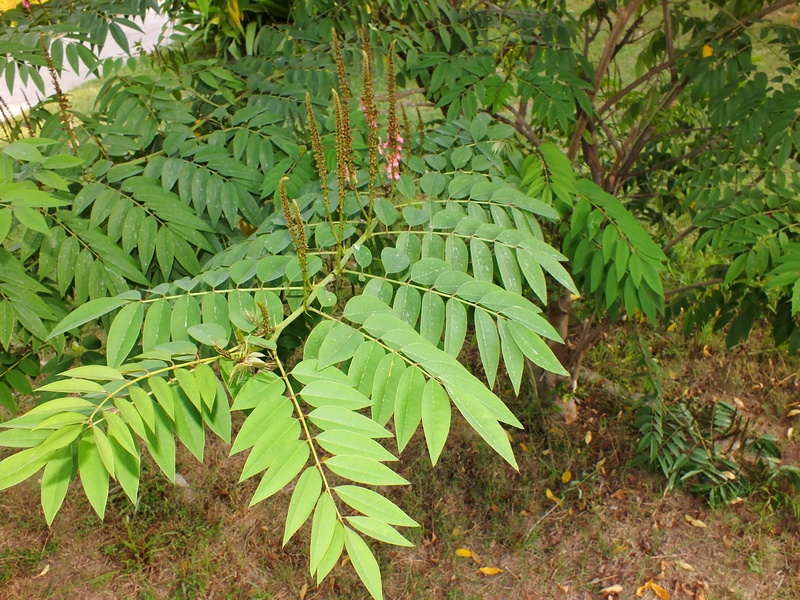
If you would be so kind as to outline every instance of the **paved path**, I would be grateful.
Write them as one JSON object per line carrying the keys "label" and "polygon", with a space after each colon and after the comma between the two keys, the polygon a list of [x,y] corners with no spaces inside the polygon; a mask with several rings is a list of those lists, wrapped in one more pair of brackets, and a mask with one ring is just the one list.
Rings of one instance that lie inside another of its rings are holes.
{"label": "paved path", "polygon": [[[167,22],[167,17],[149,12],[144,22],[139,24],[143,30],[143,34],[129,28],[123,28],[128,34],[129,43],[132,53],[136,53],[135,44],[140,43],[145,51],[149,51],[156,47],[160,35],[164,26]],[[41,97],[41,93],[31,81],[25,87],[17,76],[14,87],[13,94],[9,92],[4,80],[0,84],[0,94],[15,114],[22,107],[27,107],[25,96],[32,102]],[[94,78],[84,72],[78,73],[73,72],[66,61],[60,79],[61,90],[68,91]],[[101,58],[120,57],[128,56],[109,35],[105,46],[100,55]],[[54,87],[44,68],[42,74],[46,90],[46,97],[54,92]]]}

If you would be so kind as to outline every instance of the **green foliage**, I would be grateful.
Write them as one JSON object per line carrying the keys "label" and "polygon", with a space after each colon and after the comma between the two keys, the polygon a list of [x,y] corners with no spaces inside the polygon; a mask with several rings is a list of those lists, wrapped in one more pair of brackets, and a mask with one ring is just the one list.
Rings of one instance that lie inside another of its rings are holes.
{"label": "green foliage", "polygon": [[[521,424],[494,392],[503,364],[515,390],[520,391],[526,359],[545,369],[565,373],[544,339],[561,340],[529,293],[548,298],[547,275],[574,291],[562,254],[543,241],[540,220],[557,222],[560,214],[548,203],[519,190],[513,164],[522,165],[520,152],[510,147],[511,169],[497,156],[495,144],[509,141],[512,131],[481,116],[438,125],[412,141],[399,180],[381,175],[369,186],[367,155],[354,152],[355,177],[344,177],[347,189],[336,189],[336,175],[319,182],[302,121],[300,91],[273,71],[269,82],[258,77],[281,61],[272,55],[226,67],[215,61],[180,62],[177,57],[157,57],[146,73],[118,76],[105,82],[93,114],[82,115],[73,146],[59,116],[36,110],[28,117],[37,137],[15,140],[3,149],[3,209],[6,222],[3,281],[6,347],[58,352],[35,407],[2,423],[1,445],[20,450],[0,461],[0,489],[15,485],[41,470],[43,507],[49,524],[55,518],[72,480],[78,478],[94,510],[103,517],[112,480],[136,503],[144,449],[171,481],[176,477],[176,439],[202,461],[207,429],[232,445],[231,453],[249,451],[240,479],[260,478],[251,503],[264,501],[297,479],[286,521],[285,542],[311,519],[311,572],[321,581],[345,550],[372,595],[381,597],[379,567],[362,535],[390,544],[410,545],[397,528],[417,525],[401,509],[369,487],[407,484],[389,465],[398,458],[378,440],[392,439],[400,454],[421,425],[432,462],[441,455],[455,411],[512,466],[517,467],[505,428]],[[360,150],[357,129],[354,148],[343,148],[324,99],[316,97],[323,149],[334,170],[343,168],[333,155]],[[458,360],[471,327],[479,331],[479,355],[489,386]],[[21,356],[5,371],[5,380],[27,394],[31,360]],[[570,171],[552,173],[551,185],[574,192]],[[297,78],[302,56],[281,66],[288,79]],[[234,436],[230,411],[244,411],[244,424]],[[91,341],[99,323],[104,341],[99,353]],[[364,129],[367,125],[355,111],[350,118]]]}

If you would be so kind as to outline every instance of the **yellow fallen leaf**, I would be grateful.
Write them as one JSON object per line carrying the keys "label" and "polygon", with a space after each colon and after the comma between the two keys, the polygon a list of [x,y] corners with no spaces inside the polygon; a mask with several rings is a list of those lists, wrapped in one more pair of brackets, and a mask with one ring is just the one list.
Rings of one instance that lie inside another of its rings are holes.
{"label": "yellow fallen leaf", "polygon": [[787,417],[791,417],[795,416],[800,415],[800,409],[792,409],[787,413]]}
{"label": "yellow fallen leaf", "polygon": [[472,556],[472,552],[468,549],[464,548],[458,548],[455,552],[456,556],[465,558],[469,558]]}
{"label": "yellow fallen leaf", "polygon": [[572,479],[572,475],[571,471],[568,470],[563,473],[561,478],[562,482],[562,483],[566,484]]}
{"label": "yellow fallen leaf", "polygon": [[34,578],[42,577],[48,573],[50,569],[50,566],[51,565],[47,564],[38,575],[37,574]]}
{"label": "yellow fallen leaf", "polygon": [[642,597],[647,589],[653,591],[660,600],[670,600],[670,595],[666,589],[655,583],[650,579],[646,584],[637,589],[636,594],[638,597]]}
{"label": "yellow fallen leaf", "polygon": [[712,56],[713,54],[713,49],[710,45],[706,44],[705,44],[702,49],[702,54],[703,58],[707,58]]}
{"label": "yellow fallen leaf", "polygon": [[704,345],[703,350],[703,356],[706,358],[710,358],[712,355],[711,347],[708,345]]}
{"label": "yellow fallen leaf", "polygon": [[529,448],[525,443],[521,442],[520,441],[519,445],[522,451],[525,453],[529,452]]}
{"label": "yellow fallen leaf", "polygon": [[667,331],[670,332],[675,331],[677,327],[677,325],[674,321],[667,327]]}
{"label": "yellow fallen leaf", "polygon": [[481,567],[479,570],[482,574],[488,576],[492,576],[501,573],[503,570],[499,568],[493,567]]}
{"label": "yellow fallen leaf", "polygon": [[670,595],[668,591],[664,588],[657,584],[650,582],[650,589],[657,595],[660,600],[670,600]]}
{"label": "yellow fallen leaf", "polygon": [[794,433],[795,429],[794,427],[790,427],[787,431],[787,439],[791,440]]}
{"label": "yellow fallen leaf", "polygon": [[621,593],[624,589],[622,585],[617,584],[602,589],[600,594],[606,595],[613,594],[617,594]]}
{"label": "yellow fallen leaf", "polygon": [[558,588],[566,595],[568,595],[570,590],[569,586],[558,584]]}
{"label": "yellow fallen leaf", "polygon": [[588,446],[591,443],[592,439],[593,436],[591,431],[587,431],[586,435],[585,436],[585,442]]}
{"label": "yellow fallen leaf", "polygon": [[678,568],[685,570],[693,571],[694,570],[693,566],[685,562],[676,559],[675,563]]}
{"label": "yellow fallen leaf", "polygon": [[549,488],[547,489],[546,490],[546,497],[557,504],[560,504],[561,500],[555,496],[555,495]]}
{"label": "yellow fallen leaf", "polygon": [[692,526],[698,528],[707,528],[707,525],[703,521],[696,519],[690,515],[685,515],[685,520]]}

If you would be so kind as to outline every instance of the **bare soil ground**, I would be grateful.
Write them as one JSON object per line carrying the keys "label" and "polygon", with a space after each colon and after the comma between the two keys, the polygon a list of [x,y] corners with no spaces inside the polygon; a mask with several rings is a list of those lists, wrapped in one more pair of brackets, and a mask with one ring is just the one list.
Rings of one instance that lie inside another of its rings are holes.
{"label": "bare soil ground", "polygon": [[[404,475],[412,481],[410,488],[388,492],[423,526],[410,534],[414,549],[379,547],[386,599],[545,599],[584,600],[600,598],[658,598],[656,591],[674,599],[715,600],[792,600],[800,598],[800,524],[787,509],[774,509],[763,495],[713,511],[698,497],[681,492],[662,495],[663,479],[629,466],[636,439],[627,399],[610,397],[602,384],[580,390],[579,424],[565,428],[559,415],[527,400],[514,402],[527,430],[512,434],[521,472],[508,468],[462,424],[456,424],[442,462],[432,470],[419,438],[403,454]],[[245,457],[227,458],[228,448],[217,440],[210,443],[202,466],[185,451],[179,453],[179,469],[189,486],[173,486],[149,464],[143,477],[140,506],[135,511],[114,488],[105,523],[98,521],[76,483],[51,529],[45,527],[36,480],[0,494],[0,599],[198,598],[351,599],[368,598],[349,564],[340,564],[318,588],[307,572],[308,525],[282,549],[282,519],[289,501],[286,491],[273,502],[246,508],[256,482],[236,483]],[[757,340],[729,352],[714,344],[714,339],[685,342],[665,337],[652,348],[667,377],[666,394],[704,401],[738,398],[756,426],[781,438],[784,460],[800,465],[800,449],[786,411],[800,398],[796,385],[799,363]],[[627,385],[632,369],[624,347],[628,331],[610,333],[589,359],[594,368],[615,382]],[[501,569],[496,574],[484,575],[482,567]],[[656,586],[640,591],[651,580]]]}

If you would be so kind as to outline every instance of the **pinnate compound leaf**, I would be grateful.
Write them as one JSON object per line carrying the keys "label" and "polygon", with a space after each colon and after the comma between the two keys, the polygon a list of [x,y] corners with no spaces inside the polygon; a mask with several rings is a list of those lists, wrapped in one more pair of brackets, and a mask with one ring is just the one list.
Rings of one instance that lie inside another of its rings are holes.
{"label": "pinnate compound leaf", "polygon": [[376,600],[382,600],[382,586],[380,570],[377,561],[369,547],[357,533],[349,528],[345,528],[345,545],[349,557],[358,575],[372,596]]}
{"label": "pinnate compound leaf", "polygon": [[292,495],[286,518],[283,542],[284,546],[299,528],[307,521],[319,499],[322,488],[322,478],[316,466],[310,466],[302,473],[298,480]]}
{"label": "pinnate compound leaf", "polygon": [[388,524],[406,527],[417,527],[420,525],[412,519],[401,509],[387,498],[372,490],[363,487],[350,485],[343,485],[333,488],[337,495],[349,506],[365,515],[372,517]]}

